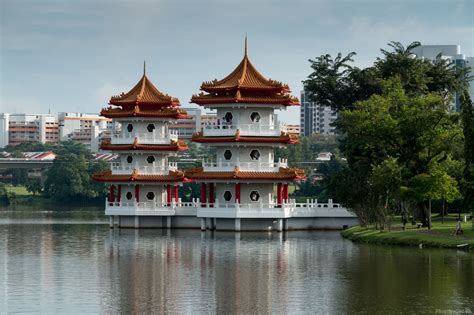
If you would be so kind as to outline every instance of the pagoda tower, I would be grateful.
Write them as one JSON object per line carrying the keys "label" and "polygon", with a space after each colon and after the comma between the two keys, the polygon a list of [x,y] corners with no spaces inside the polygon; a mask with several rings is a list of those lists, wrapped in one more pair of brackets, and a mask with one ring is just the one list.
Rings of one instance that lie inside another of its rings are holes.
{"label": "pagoda tower", "polygon": [[[178,133],[169,129],[169,124],[175,123],[177,119],[187,118],[186,112],[178,108],[180,104],[178,99],[160,92],[147,77],[144,64],[143,75],[139,81],[129,92],[110,97],[109,107],[102,109],[101,115],[110,118],[120,126],[113,134],[110,140],[103,140],[100,149],[112,151],[118,155],[110,170],[92,175],[94,180],[108,184],[110,191],[106,206],[106,215],[110,216],[113,225],[113,216],[118,216],[119,226],[134,227],[141,227],[140,219],[144,216],[148,217],[144,222],[150,223],[149,216],[171,216],[175,214],[175,205],[179,202],[178,187],[184,180],[184,173],[177,169],[176,163],[169,162],[168,158],[177,154],[177,152],[187,150],[187,145],[178,139]],[[161,224],[153,224],[159,227]]]}
{"label": "pagoda tower", "polygon": [[282,147],[300,142],[298,136],[287,131],[286,125],[280,122],[274,111],[278,109],[284,110],[289,106],[299,105],[299,100],[291,95],[288,85],[266,78],[260,74],[250,61],[247,52],[247,39],[246,39],[243,59],[229,75],[222,79],[202,83],[200,94],[192,96],[191,102],[212,110],[217,110],[217,124],[204,126],[202,131],[193,135],[192,141],[215,147],[216,157],[203,161],[202,167],[186,171],[186,177],[201,184],[201,196],[197,216],[206,219],[201,224],[211,228],[237,230],[252,229],[257,226],[266,226],[260,219],[265,219],[269,226],[277,221],[275,229],[281,230],[286,218],[290,217],[289,208],[284,206],[288,199],[288,184],[304,178],[304,171],[288,167],[286,160],[280,159],[275,162],[274,147]]}

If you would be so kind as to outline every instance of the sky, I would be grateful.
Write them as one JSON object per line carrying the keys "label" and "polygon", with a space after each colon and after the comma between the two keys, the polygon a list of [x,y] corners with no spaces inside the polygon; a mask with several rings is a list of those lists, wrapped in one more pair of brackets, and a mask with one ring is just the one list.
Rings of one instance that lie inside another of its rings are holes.
{"label": "sky", "polygon": [[[0,112],[23,113],[54,113],[68,111],[96,113],[106,106],[111,96],[126,92],[136,84],[142,75],[144,59],[147,66],[147,75],[161,91],[179,98],[183,107],[194,107],[188,103],[193,93],[198,93],[201,82],[222,78],[231,72],[242,59],[245,34],[248,34],[248,53],[251,61],[264,76],[289,84],[294,96],[299,96],[303,81],[311,72],[309,59],[325,54],[356,52],[355,65],[361,67],[370,66],[390,41],[398,41],[406,45],[417,40],[424,44],[459,44],[463,54],[474,57],[474,1],[464,0],[357,0],[296,0],[288,1],[270,0],[262,1],[192,0],[184,1],[66,0],[54,1],[0,0]],[[279,118],[289,123],[298,123],[299,108],[291,108]]]}

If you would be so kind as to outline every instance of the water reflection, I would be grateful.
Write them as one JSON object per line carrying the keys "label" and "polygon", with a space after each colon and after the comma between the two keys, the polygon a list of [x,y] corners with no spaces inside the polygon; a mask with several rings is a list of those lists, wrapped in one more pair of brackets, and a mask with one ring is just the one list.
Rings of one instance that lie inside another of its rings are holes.
{"label": "water reflection", "polygon": [[8,311],[58,313],[137,313],[145,312],[194,313],[327,313],[410,312],[435,313],[437,309],[447,311],[472,307],[474,296],[474,267],[472,254],[441,250],[424,250],[404,248],[355,245],[341,238],[337,232],[250,233],[203,232],[192,230],[110,230],[105,225],[79,224],[11,224],[0,226],[0,267],[0,290],[6,298],[0,300],[0,308]]}

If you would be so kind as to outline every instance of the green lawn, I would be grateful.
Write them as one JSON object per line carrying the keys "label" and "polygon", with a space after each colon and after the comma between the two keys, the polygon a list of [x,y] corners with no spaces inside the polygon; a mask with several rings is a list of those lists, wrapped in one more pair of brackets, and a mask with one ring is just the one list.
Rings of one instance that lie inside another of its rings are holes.
{"label": "green lawn", "polygon": [[452,236],[456,225],[455,216],[451,215],[446,220],[444,224],[441,223],[441,219],[437,217],[433,219],[433,226],[431,230],[424,228],[419,229],[415,226],[407,226],[407,230],[402,230],[400,224],[395,225],[391,231],[380,231],[373,228],[368,228],[357,226],[346,230],[342,232],[343,236],[357,242],[373,243],[380,244],[397,245],[418,246],[421,244],[426,247],[438,247],[455,248],[461,244],[468,244],[470,248],[474,248],[474,233],[471,221],[466,222],[462,222],[463,235]]}
{"label": "green lawn", "polygon": [[7,185],[6,187],[7,191],[12,192],[19,196],[32,195],[32,193],[28,192],[26,188],[27,187],[21,186],[15,186]]}

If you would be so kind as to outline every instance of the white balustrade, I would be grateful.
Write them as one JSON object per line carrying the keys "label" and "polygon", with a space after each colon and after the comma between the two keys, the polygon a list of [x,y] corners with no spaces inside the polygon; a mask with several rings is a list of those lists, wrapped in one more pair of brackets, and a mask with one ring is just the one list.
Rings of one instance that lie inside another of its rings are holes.
{"label": "white balustrade", "polygon": [[241,136],[280,136],[282,131],[286,132],[287,128],[286,124],[277,121],[275,124],[263,124],[259,123],[247,124],[238,124],[240,123],[228,124],[224,123],[218,124],[209,124],[205,126],[203,132],[205,136],[226,136],[235,135],[237,129],[239,130]]}
{"label": "white balustrade", "polygon": [[131,174],[135,168],[141,174],[167,174],[171,171],[176,171],[178,168],[176,162],[170,162],[165,166],[150,164],[152,165],[144,165],[136,163],[130,164],[124,164],[120,162],[112,162],[112,174],[117,175]]}
{"label": "white balustrade", "polygon": [[176,141],[178,140],[178,131],[174,130],[168,130],[164,132],[159,132],[159,131],[144,133],[128,133],[127,131],[114,133],[111,138],[113,144],[130,144],[134,142],[135,138],[138,138],[138,142],[142,144],[169,144],[171,140]]}
{"label": "white balustrade", "polygon": [[326,203],[318,203],[317,200],[309,200],[305,203],[298,203],[293,199],[286,200],[280,205],[275,201],[271,203],[265,203],[259,202],[243,204],[229,203],[222,204],[214,203],[207,203],[198,209],[198,215],[204,216],[229,217],[268,217],[272,216],[277,217],[355,217],[355,215],[339,204],[333,203],[331,199]]}
{"label": "white balustrade", "polygon": [[205,171],[232,171],[236,167],[243,171],[259,171],[278,172],[280,167],[288,167],[287,159],[280,159],[276,162],[263,162],[259,160],[255,161],[245,162],[241,162],[240,160],[232,161],[227,161],[220,159],[216,161],[209,160],[203,159],[202,165]]}

